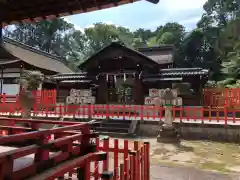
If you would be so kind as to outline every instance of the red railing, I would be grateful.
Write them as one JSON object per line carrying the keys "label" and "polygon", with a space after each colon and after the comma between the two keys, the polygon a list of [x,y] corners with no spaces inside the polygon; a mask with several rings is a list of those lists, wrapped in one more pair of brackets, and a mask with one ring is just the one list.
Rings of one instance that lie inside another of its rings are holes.
{"label": "red railing", "polygon": [[[56,118],[63,117],[67,118],[84,119],[109,119],[132,120],[160,121],[165,121],[165,108],[161,106],[155,106],[133,105],[71,105],[73,106],[56,105],[54,106],[50,105],[50,107],[45,107],[44,109],[36,108],[33,109],[32,114],[33,117],[41,117]],[[171,107],[172,112],[173,116],[174,122],[193,123],[211,123],[236,125],[240,125],[240,109],[224,107],[218,108],[191,107],[184,107]],[[0,104],[0,116],[21,116],[23,110],[19,110],[15,108],[14,104]]]}
{"label": "red railing", "polygon": [[[36,105],[45,104],[56,104],[56,90],[35,90],[37,91],[33,91],[32,93],[35,99],[36,103],[35,103]],[[0,98],[2,104],[15,103],[20,107],[19,102],[19,95],[12,95],[2,94],[1,93]]]}
{"label": "red railing", "polygon": [[[0,145],[12,145],[17,143],[24,147],[8,151],[0,154],[0,180],[3,180],[7,178],[20,180],[29,177],[35,180],[51,179],[51,180],[65,176],[74,177],[75,172],[85,180],[96,179],[104,179],[123,180],[127,179],[138,180],[149,180],[149,143],[143,143],[136,141],[133,142],[125,140],[121,141],[117,139],[112,139],[106,138],[101,140],[93,133],[89,129],[95,122],[81,124],[74,122],[56,122],[52,121],[36,120],[5,118],[1,117],[0,121],[7,121],[6,126],[0,126],[0,129],[7,131],[8,136],[0,137]],[[40,124],[51,124],[64,126],[64,127],[47,130],[36,131]],[[27,159],[31,155],[33,155],[31,163],[23,163],[23,165],[18,165],[19,168],[14,169],[14,164],[17,163],[16,159],[20,159],[24,157]],[[27,123],[29,127],[21,126],[22,123]],[[94,144],[96,145],[96,151],[93,150]]]}
{"label": "red railing", "polygon": [[[225,88],[206,88],[208,89],[203,89],[203,106],[206,107],[212,107],[216,108],[220,107],[229,106],[227,107],[234,106],[239,106],[240,108],[240,88],[231,88],[233,89]],[[57,94],[55,89],[51,90],[38,90],[33,92],[34,95],[36,99],[36,103],[37,105],[42,104],[42,105],[49,104],[56,104],[56,99]],[[14,103],[18,102],[18,94],[17,96],[2,94],[4,95],[0,95],[1,101],[1,103]]]}
{"label": "red railing", "polygon": [[231,88],[233,89],[225,88],[210,88],[208,89],[204,89],[203,92],[204,102],[204,106],[215,107],[215,108],[227,106],[228,107],[236,106],[240,107],[240,88]]}

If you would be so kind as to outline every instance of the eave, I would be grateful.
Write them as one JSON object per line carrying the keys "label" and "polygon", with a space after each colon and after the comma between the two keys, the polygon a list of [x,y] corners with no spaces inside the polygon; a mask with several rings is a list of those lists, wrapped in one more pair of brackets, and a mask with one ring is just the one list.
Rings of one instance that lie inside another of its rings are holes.
{"label": "eave", "polygon": [[[66,16],[76,14],[85,13],[98,10],[114,7],[138,1],[139,0],[33,0],[35,1],[29,0],[0,0],[0,15],[3,27],[9,24],[23,23],[28,22],[26,23],[34,22],[47,19],[52,19],[58,17]],[[155,4],[160,0],[146,0]]]}

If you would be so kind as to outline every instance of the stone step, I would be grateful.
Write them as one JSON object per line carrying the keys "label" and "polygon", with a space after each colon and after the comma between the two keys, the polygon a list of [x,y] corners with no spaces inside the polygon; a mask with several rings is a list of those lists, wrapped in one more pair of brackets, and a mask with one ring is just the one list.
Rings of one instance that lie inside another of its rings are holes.
{"label": "stone step", "polygon": [[129,128],[131,123],[124,122],[120,123],[107,122],[103,122],[99,124],[99,126],[106,127],[118,127],[125,128]]}
{"label": "stone step", "polygon": [[128,138],[133,136],[131,135],[130,135],[127,133],[117,132],[119,133],[113,132],[100,132],[100,134],[104,136],[108,136],[118,138]]}
{"label": "stone step", "polygon": [[114,126],[110,127],[96,127],[95,129],[96,131],[102,133],[100,132],[105,132],[120,133],[128,133],[128,128],[112,127]]}
{"label": "stone step", "polygon": [[131,121],[129,120],[102,120],[101,123],[96,126],[95,125],[95,130],[102,134],[107,134],[111,133],[114,134],[114,133],[118,134],[122,133],[124,134],[128,134],[129,128],[131,124]]}

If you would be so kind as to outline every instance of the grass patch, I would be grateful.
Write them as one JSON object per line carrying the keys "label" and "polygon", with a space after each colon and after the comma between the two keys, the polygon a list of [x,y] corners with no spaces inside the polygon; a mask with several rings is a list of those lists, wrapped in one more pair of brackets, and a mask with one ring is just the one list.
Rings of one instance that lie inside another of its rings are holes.
{"label": "grass patch", "polygon": [[[225,143],[207,142],[203,143],[200,142],[198,147],[194,148],[194,153],[198,156],[205,158],[208,158],[215,159],[218,161],[222,162],[222,164],[228,165],[226,164],[240,165],[240,149],[238,145],[236,144]],[[213,164],[215,163],[217,162],[213,162]]]}
{"label": "grass patch", "polygon": [[224,167],[226,167],[225,164],[221,163],[216,163],[208,161],[207,162],[201,163],[200,167],[199,168],[207,170],[213,170],[223,172],[228,172],[228,170]]}

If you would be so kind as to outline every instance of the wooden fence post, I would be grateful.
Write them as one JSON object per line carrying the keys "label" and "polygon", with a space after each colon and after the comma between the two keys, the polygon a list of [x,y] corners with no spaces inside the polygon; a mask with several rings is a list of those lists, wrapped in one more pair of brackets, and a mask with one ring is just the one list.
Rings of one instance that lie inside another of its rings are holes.
{"label": "wooden fence post", "polygon": [[77,176],[78,180],[84,180],[85,176],[84,173],[85,171],[83,167],[79,168],[77,168]]}
{"label": "wooden fence post", "polygon": [[108,171],[109,167],[108,157],[109,147],[109,137],[107,136],[103,138],[103,151],[107,152],[107,160],[103,161],[103,171]]}
{"label": "wooden fence post", "polygon": [[41,146],[37,153],[35,153],[35,157],[34,161],[37,162],[42,162],[40,161],[48,160],[49,158],[49,154],[50,150],[45,146],[47,145],[49,140],[47,135],[43,135],[39,140],[38,144]]}
{"label": "wooden fence post", "polygon": [[130,179],[133,180],[139,180],[135,178],[137,177],[136,173],[140,173],[135,171],[137,170],[136,166],[136,151],[131,151],[129,152],[130,156]]}
{"label": "wooden fence post", "polygon": [[150,156],[149,152],[150,146],[149,147],[149,142],[144,142],[144,167],[145,165],[144,170],[144,178],[145,176],[144,180],[150,180],[150,173],[149,169],[150,167],[149,154]]}

